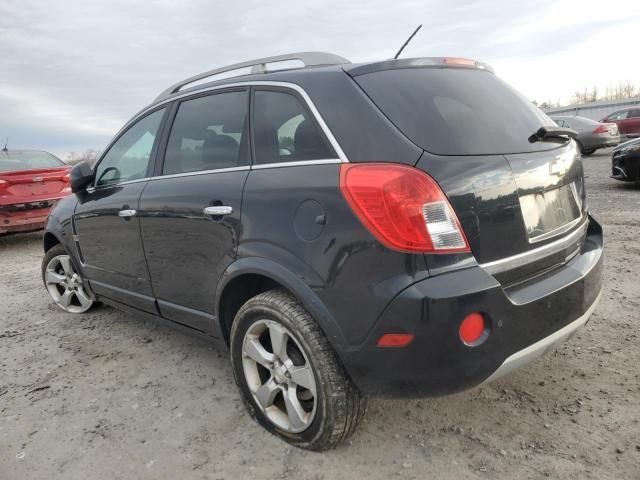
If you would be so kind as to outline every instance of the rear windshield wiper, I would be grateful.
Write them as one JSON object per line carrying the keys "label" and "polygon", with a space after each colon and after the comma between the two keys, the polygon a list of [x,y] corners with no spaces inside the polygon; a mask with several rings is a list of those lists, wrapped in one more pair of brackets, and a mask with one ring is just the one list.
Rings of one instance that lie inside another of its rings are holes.
{"label": "rear windshield wiper", "polygon": [[578,134],[576,131],[568,128],[556,127],[546,126],[548,127],[541,127],[528,138],[529,143],[534,143],[539,141],[543,141],[557,139],[561,139],[568,140],[568,138],[576,138]]}

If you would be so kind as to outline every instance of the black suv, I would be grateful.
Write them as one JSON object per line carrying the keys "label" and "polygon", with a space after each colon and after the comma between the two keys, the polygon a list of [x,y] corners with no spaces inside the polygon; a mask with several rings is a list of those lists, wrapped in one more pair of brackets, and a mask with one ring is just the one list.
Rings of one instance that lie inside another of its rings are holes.
{"label": "black suv", "polygon": [[[92,170],[86,163],[75,166],[70,177],[75,195],[60,201],[48,220],[44,242],[43,280],[54,301],[66,311],[82,313],[99,301],[227,343],[237,383],[251,412],[265,428],[298,446],[317,450],[333,447],[352,433],[363,418],[367,395],[416,396],[447,394],[490,381],[546,352],[586,323],[601,293],[603,231],[586,209],[581,158],[575,142],[534,106],[497,78],[488,65],[460,58],[426,58],[355,64],[331,54],[305,53],[261,59],[207,72],[174,85],[138,114],[114,138]],[[202,79],[223,73],[228,77],[203,84]]]}

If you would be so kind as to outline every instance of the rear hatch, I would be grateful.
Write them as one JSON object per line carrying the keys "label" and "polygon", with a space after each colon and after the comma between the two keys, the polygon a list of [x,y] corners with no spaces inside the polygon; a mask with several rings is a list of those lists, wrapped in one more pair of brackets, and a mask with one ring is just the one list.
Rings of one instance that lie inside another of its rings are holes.
{"label": "rear hatch", "polygon": [[[456,212],[478,262],[484,265],[502,281],[510,283],[562,263],[578,250],[586,224],[582,163],[575,142],[564,138],[529,143],[528,138],[543,125],[554,126],[554,122],[527,100],[498,78],[484,64],[424,66],[426,60],[407,60],[345,69],[389,120],[424,152],[416,166],[431,175],[441,186]],[[572,242],[560,240],[570,236]],[[522,255],[535,250],[538,254]]]}

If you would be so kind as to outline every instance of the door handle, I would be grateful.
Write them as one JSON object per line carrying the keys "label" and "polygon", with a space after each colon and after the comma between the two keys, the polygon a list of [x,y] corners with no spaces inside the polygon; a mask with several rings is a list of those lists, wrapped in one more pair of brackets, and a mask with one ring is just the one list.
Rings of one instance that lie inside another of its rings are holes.
{"label": "door handle", "polygon": [[234,209],[230,206],[210,206],[204,208],[203,211],[206,215],[219,216],[227,215],[232,213]]}
{"label": "door handle", "polygon": [[132,217],[136,215],[136,210],[132,209],[124,209],[126,210],[121,210],[118,212],[118,216],[123,218],[127,218]]}

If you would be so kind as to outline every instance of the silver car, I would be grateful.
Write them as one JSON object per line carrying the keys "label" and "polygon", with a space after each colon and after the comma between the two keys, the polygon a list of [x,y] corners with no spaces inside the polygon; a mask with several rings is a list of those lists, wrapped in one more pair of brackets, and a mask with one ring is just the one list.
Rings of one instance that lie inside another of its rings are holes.
{"label": "silver car", "polygon": [[620,137],[617,125],[614,123],[603,123],[583,117],[577,116],[552,116],[551,118],[561,127],[570,128],[578,132],[577,141],[583,155],[589,155],[593,153],[598,149],[614,146],[620,144]]}

